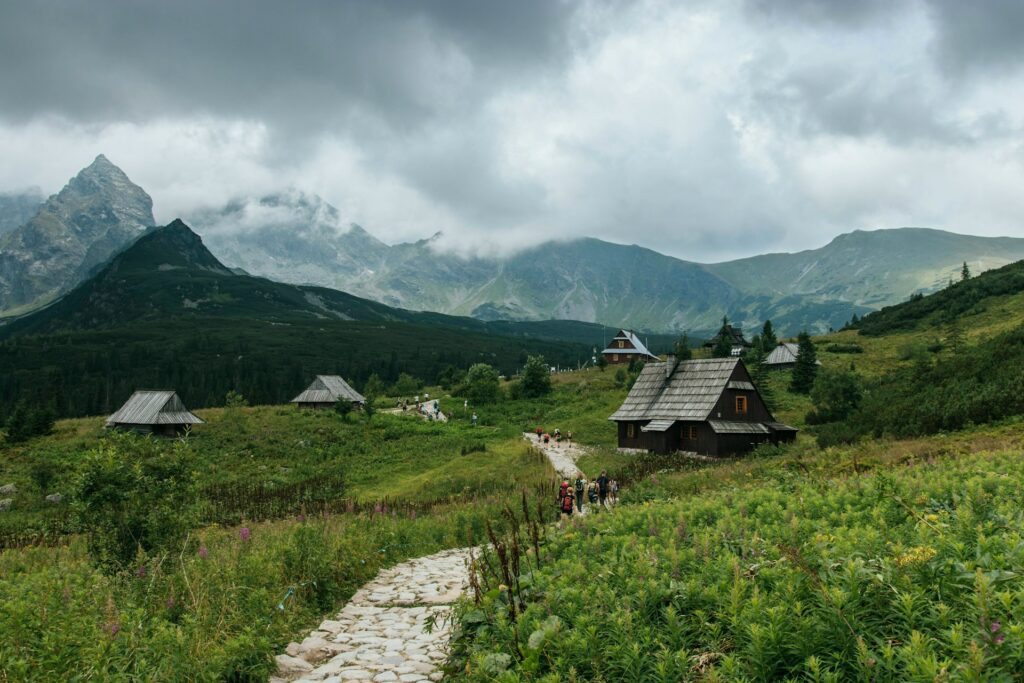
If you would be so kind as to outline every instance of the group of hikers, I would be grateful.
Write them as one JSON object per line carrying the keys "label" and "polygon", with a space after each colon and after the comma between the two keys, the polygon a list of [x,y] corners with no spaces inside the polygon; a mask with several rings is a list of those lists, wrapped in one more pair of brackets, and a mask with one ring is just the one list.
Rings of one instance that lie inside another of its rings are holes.
{"label": "group of hikers", "polygon": [[605,509],[617,503],[618,492],[619,488],[617,481],[608,477],[606,471],[602,471],[599,477],[595,480],[588,482],[581,472],[577,472],[575,480],[571,486],[568,479],[564,480],[560,486],[558,498],[558,507],[562,515],[569,516],[575,512],[582,513],[585,498],[592,506],[597,505],[601,509]]}
{"label": "group of hikers", "polygon": [[[425,394],[421,402],[420,396],[416,395],[414,399],[415,410],[427,419],[431,421],[440,420],[444,419],[440,408],[439,400],[435,399],[431,400],[429,394]],[[400,400],[398,405],[404,413],[410,406],[409,401],[405,400]]]}
{"label": "group of hikers", "polygon": [[549,434],[542,427],[537,427],[535,431],[538,443],[542,443],[546,445],[550,444],[552,440],[559,446],[564,439],[570,447],[571,446],[573,436],[570,430],[563,438],[560,429],[556,428],[553,432]]}

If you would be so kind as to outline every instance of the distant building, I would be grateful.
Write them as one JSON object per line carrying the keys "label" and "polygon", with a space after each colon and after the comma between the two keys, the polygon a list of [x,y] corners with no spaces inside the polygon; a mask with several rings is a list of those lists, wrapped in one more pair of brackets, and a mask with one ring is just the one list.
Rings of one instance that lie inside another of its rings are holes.
{"label": "distant building", "polygon": [[106,427],[124,429],[166,436],[175,436],[184,432],[193,425],[205,422],[189,411],[174,391],[144,391],[135,391],[122,407],[108,418]]}
{"label": "distant building", "polygon": [[608,347],[602,351],[602,355],[609,364],[622,364],[629,363],[634,360],[645,362],[661,360],[656,356],[650,353],[634,332],[622,328],[611,341]]}
{"label": "distant building", "polygon": [[726,323],[718,334],[703,344],[703,348],[714,348],[718,343],[723,334],[725,334],[730,344],[732,356],[740,357],[745,349],[752,347],[752,344],[745,339],[741,329],[730,324]]}
{"label": "distant building", "polygon": [[365,398],[357,392],[342,378],[336,375],[318,375],[308,387],[291,401],[301,408],[332,408],[338,400],[345,399],[356,405],[362,406],[365,402]]}
{"label": "distant building", "polygon": [[[796,363],[799,350],[798,343],[784,342],[780,344],[767,355],[763,363],[766,366],[773,369],[790,369],[794,367]],[[817,365],[821,365],[820,361],[817,361]]]}
{"label": "distant building", "polygon": [[797,429],[776,421],[761,398],[742,360],[738,358],[702,359],[678,362],[670,355],[667,362],[646,364],[621,407],[609,418],[618,424],[618,447],[665,453],[683,451],[714,456],[729,456],[742,454],[763,443],[786,443],[795,440]]}

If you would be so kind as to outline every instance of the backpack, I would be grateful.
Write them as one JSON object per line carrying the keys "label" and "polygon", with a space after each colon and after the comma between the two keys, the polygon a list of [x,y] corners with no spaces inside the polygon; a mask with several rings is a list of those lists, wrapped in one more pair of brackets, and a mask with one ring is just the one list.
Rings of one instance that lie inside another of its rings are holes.
{"label": "backpack", "polygon": [[567,494],[562,498],[561,507],[561,511],[565,513],[571,513],[574,505],[574,501],[573,497]]}
{"label": "backpack", "polygon": [[575,482],[575,490],[578,494],[582,494],[584,491],[584,480],[579,478]]}

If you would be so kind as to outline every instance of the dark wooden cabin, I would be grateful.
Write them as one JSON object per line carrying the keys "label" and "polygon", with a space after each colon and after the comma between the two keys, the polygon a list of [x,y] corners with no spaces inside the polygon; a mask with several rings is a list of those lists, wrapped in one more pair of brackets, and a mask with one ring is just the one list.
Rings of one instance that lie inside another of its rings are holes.
{"label": "dark wooden cabin", "polygon": [[682,451],[714,456],[730,456],[742,454],[763,443],[788,443],[795,439],[797,429],[776,421],[761,398],[742,360],[738,358],[701,359],[678,362],[671,355],[667,362],[646,365],[622,405],[609,419],[617,423],[619,447],[665,453]]}
{"label": "dark wooden cabin", "polygon": [[660,359],[649,351],[636,334],[629,330],[621,329],[611,341],[608,347],[602,351],[602,355],[609,364],[627,364],[635,360],[644,362],[659,361]]}
{"label": "dark wooden cabin", "polygon": [[308,387],[291,401],[301,408],[319,409],[324,408],[332,408],[338,400],[345,399],[357,406],[365,404],[365,398],[357,392],[341,377],[334,375],[330,376],[318,375]]}
{"label": "dark wooden cabin", "polygon": [[173,437],[182,434],[196,424],[202,424],[204,421],[189,411],[174,391],[154,391],[144,390],[134,392],[121,408],[109,417],[106,423],[106,427]]}
{"label": "dark wooden cabin", "polygon": [[714,348],[718,343],[723,334],[727,337],[731,348],[731,354],[734,356],[740,356],[746,348],[752,348],[752,344],[746,340],[741,329],[730,324],[726,323],[718,334],[703,344],[703,348]]}

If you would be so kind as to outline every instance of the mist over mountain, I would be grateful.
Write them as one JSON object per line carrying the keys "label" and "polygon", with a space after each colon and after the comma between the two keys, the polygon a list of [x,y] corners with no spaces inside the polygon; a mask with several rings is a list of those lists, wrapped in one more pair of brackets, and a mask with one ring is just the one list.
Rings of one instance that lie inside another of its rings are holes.
{"label": "mist over mountain", "polygon": [[23,225],[38,211],[45,199],[41,192],[37,190],[9,193],[0,193],[0,237]]}
{"label": "mist over mountain", "polygon": [[103,155],[99,155],[90,165],[81,171],[58,193],[48,198],[28,221],[0,238],[0,312],[10,313],[39,306],[82,281],[95,266],[99,265],[154,223],[151,198]]}
{"label": "mist over mountain", "polygon": [[688,330],[702,333],[715,329],[724,314],[750,329],[769,317],[785,335],[806,328],[817,332],[840,326],[852,317],[906,299],[911,293],[933,291],[958,276],[963,261],[976,273],[1024,258],[1024,239],[975,237],[922,228],[906,228],[842,234],[824,247],[791,254],[770,254],[715,264],[691,263],[635,245],[621,245],[590,238],[548,242],[505,257],[465,257],[438,249],[434,238],[388,246],[357,225],[347,224],[333,207],[317,197],[294,192],[229,204],[225,209],[199,214],[194,222],[214,252],[228,264],[283,281],[333,287],[395,306],[496,320],[571,319],[660,331]]}

